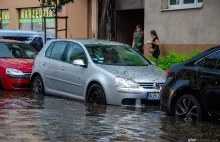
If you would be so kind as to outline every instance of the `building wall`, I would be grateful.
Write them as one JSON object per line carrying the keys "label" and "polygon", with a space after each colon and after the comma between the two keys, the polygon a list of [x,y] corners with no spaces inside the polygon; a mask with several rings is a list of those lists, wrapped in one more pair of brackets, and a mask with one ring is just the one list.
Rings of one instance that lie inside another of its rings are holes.
{"label": "building wall", "polygon": [[158,34],[161,44],[160,48],[163,56],[167,54],[169,49],[172,49],[177,52],[189,52],[194,49],[197,49],[201,51],[205,50],[209,48],[220,44],[220,20],[219,16],[220,10],[220,0],[203,0],[203,7],[196,9],[175,10],[169,11],[170,10],[161,11],[167,4],[167,0],[145,0],[145,53],[148,57],[147,45],[146,42],[151,40],[150,33],[151,30],[156,30]]}
{"label": "building wall", "polygon": [[[62,7],[62,12],[57,13],[60,16],[68,16],[68,35],[67,33],[68,38],[88,38],[89,34],[89,30],[90,26],[88,26],[89,22],[88,1],[92,1],[93,6],[92,7],[93,14],[92,16],[96,15],[96,4],[94,0],[75,0],[74,2]],[[9,17],[10,15],[9,21],[10,19],[9,28],[12,29],[19,29],[19,13],[18,8],[23,8],[40,7],[40,2],[37,0],[7,0],[3,1],[3,0],[0,3],[0,9],[9,9]],[[63,19],[59,19],[58,22],[58,29],[64,29],[65,27],[65,20]],[[59,37],[65,37],[65,31],[61,31],[63,32],[58,32]],[[93,19],[93,24],[96,24],[96,17],[92,17]],[[96,29],[97,30],[95,26],[93,26],[93,30],[92,32],[96,33]]]}

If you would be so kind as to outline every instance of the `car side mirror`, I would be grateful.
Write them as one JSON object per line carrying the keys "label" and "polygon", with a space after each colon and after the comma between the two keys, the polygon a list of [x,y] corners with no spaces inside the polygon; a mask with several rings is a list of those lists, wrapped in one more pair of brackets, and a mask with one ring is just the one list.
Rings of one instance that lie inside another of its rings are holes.
{"label": "car side mirror", "polygon": [[78,66],[82,67],[87,68],[87,66],[82,59],[77,59],[75,60],[74,60],[72,64],[76,66]]}

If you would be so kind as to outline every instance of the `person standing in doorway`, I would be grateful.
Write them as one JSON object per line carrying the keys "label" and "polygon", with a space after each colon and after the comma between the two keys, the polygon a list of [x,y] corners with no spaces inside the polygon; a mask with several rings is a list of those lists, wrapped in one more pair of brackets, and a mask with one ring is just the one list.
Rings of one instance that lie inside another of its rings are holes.
{"label": "person standing in doorway", "polygon": [[151,53],[154,58],[158,59],[160,54],[160,50],[159,46],[160,44],[158,36],[155,30],[152,30],[150,33],[152,38],[153,38],[151,42],[149,40],[148,44],[150,44],[149,52]]}
{"label": "person standing in doorway", "polygon": [[133,35],[133,42],[132,47],[139,51],[140,53],[144,54],[143,43],[144,37],[144,33],[140,25],[137,25],[136,28],[136,30],[134,34]]}

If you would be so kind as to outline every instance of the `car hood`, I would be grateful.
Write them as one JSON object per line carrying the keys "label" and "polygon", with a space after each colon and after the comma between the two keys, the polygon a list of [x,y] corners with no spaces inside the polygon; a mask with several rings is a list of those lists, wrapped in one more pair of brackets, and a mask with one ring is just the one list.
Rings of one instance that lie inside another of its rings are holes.
{"label": "car hood", "polygon": [[34,62],[34,59],[0,59],[0,65],[5,68],[12,68],[20,70],[23,72],[30,72],[32,71],[32,67]]}
{"label": "car hood", "polygon": [[165,82],[166,77],[165,75],[165,71],[157,67],[152,65],[146,66],[120,66],[104,65],[100,65],[98,66],[108,71],[116,76],[120,77],[124,77],[125,78],[130,79],[136,82]]}

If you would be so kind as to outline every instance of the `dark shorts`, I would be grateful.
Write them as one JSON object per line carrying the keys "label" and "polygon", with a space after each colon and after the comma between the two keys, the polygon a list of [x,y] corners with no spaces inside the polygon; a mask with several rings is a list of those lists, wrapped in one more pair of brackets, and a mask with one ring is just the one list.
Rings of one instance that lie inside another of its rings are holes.
{"label": "dark shorts", "polygon": [[160,54],[160,51],[156,51],[151,55],[155,58],[158,59]]}

